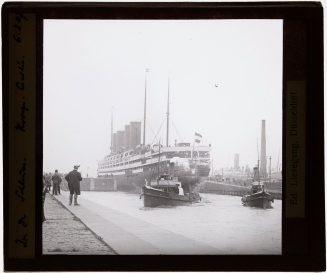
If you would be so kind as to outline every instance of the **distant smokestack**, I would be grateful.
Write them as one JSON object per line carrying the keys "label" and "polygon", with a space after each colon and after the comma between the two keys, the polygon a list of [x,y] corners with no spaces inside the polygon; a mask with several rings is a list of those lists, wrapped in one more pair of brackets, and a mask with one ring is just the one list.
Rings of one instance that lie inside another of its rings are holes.
{"label": "distant smokestack", "polygon": [[141,144],[141,122],[137,122],[133,121],[135,122],[130,122],[129,127],[130,132],[129,133],[129,146],[132,150],[133,149],[137,146]]}
{"label": "distant smokestack", "polygon": [[113,133],[112,142],[112,152],[115,153],[117,152],[117,133]]}
{"label": "distant smokestack", "polygon": [[261,137],[261,150],[260,167],[260,178],[261,176],[264,180],[267,176],[266,161],[266,139],[265,124],[265,120],[262,120]]}
{"label": "distant smokestack", "polygon": [[117,139],[117,152],[120,152],[124,147],[124,141],[125,135],[125,131],[117,131],[116,135]]}
{"label": "distant smokestack", "polygon": [[131,148],[130,143],[130,125],[125,125],[125,129],[124,142],[124,147],[126,150]]}
{"label": "distant smokestack", "polygon": [[234,157],[234,170],[238,170],[240,168],[239,165],[239,154],[235,154]]}

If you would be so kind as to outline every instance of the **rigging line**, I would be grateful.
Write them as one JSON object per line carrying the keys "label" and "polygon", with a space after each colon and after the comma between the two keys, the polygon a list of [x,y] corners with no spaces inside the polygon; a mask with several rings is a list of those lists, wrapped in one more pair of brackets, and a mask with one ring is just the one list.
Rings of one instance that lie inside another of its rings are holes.
{"label": "rigging line", "polygon": [[174,123],[172,119],[171,121],[173,126],[177,134],[177,135],[181,142],[183,142],[183,140],[180,136],[179,131],[178,132],[177,128]]}
{"label": "rigging line", "polygon": [[164,119],[161,124],[159,129],[153,140],[151,144],[152,145],[157,138],[158,134],[159,134],[162,127],[165,121],[165,119]]}
{"label": "rigging line", "polygon": [[147,127],[148,126],[153,134],[154,136],[155,134],[155,133],[153,129],[149,123],[148,121]]}
{"label": "rigging line", "polygon": [[152,145],[155,141],[156,140],[158,135],[160,132],[163,125],[165,121],[165,119],[164,119],[161,124],[158,131],[153,140],[151,144]]}

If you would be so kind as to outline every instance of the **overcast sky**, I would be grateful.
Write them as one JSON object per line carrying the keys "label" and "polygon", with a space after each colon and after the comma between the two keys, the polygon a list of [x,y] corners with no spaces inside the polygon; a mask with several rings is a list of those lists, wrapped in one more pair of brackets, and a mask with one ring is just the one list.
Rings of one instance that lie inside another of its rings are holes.
{"label": "overcast sky", "polygon": [[[267,155],[272,157],[272,166],[276,167],[278,157],[281,164],[282,143],[282,20],[181,20],[175,21],[130,20],[44,20],[44,141],[44,171],[53,172],[55,168],[62,172],[69,172],[75,164],[81,164],[82,175],[96,175],[97,162],[110,152],[110,122],[112,108],[114,115],[114,131],[124,129],[124,125],[132,121],[143,121],[145,77],[147,78],[148,99],[146,143],[153,143],[158,141],[165,142],[165,123],[167,104],[168,76],[170,79],[170,143],[174,144],[174,140],[193,142],[195,131],[203,135],[203,144],[212,144],[212,156],[215,169],[233,165],[234,153],[240,153],[240,166],[248,165],[252,168],[257,162],[257,141],[260,149],[261,120],[266,119]],[[158,139],[154,138],[162,124]]]}

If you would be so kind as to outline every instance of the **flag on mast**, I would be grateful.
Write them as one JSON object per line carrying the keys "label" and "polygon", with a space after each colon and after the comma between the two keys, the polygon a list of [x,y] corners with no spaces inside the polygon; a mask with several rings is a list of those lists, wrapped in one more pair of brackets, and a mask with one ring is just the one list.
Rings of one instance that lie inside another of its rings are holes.
{"label": "flag on mast", "polygon": [[195,133],[195,141],[196,143],[200,143],[202,139],[202,135],[196,132]]}

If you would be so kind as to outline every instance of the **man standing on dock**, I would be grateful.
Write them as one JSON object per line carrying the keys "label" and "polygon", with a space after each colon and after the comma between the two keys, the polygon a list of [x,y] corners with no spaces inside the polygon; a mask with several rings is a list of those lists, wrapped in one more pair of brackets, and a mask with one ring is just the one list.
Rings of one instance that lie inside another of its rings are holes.
{"label": "man standing on dock", "polygon": [[51,190],[51,173],[48,174],[47,172],[44,177],[45,179],[45,184],[47,188],[47,192],[49,192],[50,194]]}
{"label": "man standing on dock", "polygon": [[49,192],[48,189],[48,187],[46,179],[44,175],[43,176],[43,185],[42,200],[42,222],[44,222],[46,220],[44,210],[44,204],[46,196],[46,193]]}
{"label": "man standing on dock", "polygon": [[73,197],[74,195],[74,205],[79,205],[77,202],[77,196],[80,195],[80,181],[82,180],[81,173],[80,173],[77,171],[80,166],[79,165],[75,165],[74,168],[74,170],[68,173],[65,177],[66,181],[67,179],[68,184],[69,192],[70,190],[69,205],[73,204],[72,203]]}
{"label": "man standing on dock", "polygon": [[58,170],[55,170],[55,174],[52,176],[53,186],[53,195],[57,195],[59,193],[59,189],[61,181],[62,180],[59,174],[58,175]]}

